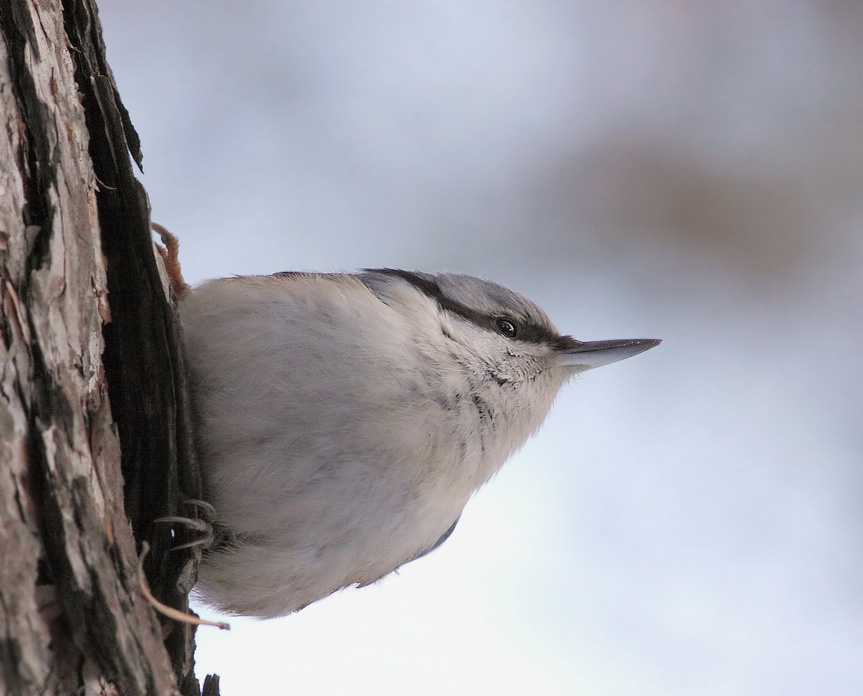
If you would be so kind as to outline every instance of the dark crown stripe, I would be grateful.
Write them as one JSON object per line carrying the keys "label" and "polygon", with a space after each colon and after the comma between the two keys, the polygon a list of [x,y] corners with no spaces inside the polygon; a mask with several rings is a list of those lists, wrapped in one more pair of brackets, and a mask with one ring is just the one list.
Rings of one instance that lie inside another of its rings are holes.
{"label": "dark crown stripe", "polygon": [[543,343],[558,347],[563,339],[573,340],[568,337],[563,337],[546,327],[527,323],[516,317],[502,314],[493,316],[489,316],[451,299],[444,294],[436,280],[415,272],[396,269],[383,268],[385,269],[366,269],[376,272],[401,278],[415,287],[428,297],[436,301],[440,308],[455,314],[486,330],[496,331],[495,321],[502,318],[509,319],[518,325],[519,329],[517,340],[535,343]]}
{"label": "dark crown stripe", "polygon": [[377,272],[401,278],[415,287],[431,299],[435,300],[441,309],[449,311],[485,329],[493,329],[493,319],[445,296],[437,281],[414,272],[396,269],[373,269]]}

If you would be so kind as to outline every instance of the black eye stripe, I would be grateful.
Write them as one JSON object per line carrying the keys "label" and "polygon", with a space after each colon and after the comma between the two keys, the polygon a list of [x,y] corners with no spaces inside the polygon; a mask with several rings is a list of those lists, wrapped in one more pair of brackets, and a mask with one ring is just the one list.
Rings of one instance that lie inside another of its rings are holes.
{"label": "black eye stripe", "polygon": [[516,340],[540,344],[548,344],[555,348],[562,349],[578,343],[570,337],[560,335],[546,327],[522,322],[507,317],[489,316],[475,310],[445,296],[436,280],[414,272],[396,269],[366,269],[372,272],[399,277],[412,285],[436,302],[441,309],[457,315],[484,329],[500,334],[497,324],[500,320],[508,321],[515,325],[517,334]]}
{"label": "black eye stripe", "polygon": [[483,314],[445,296],[436,280],[428,278],[413,272],[395,269],[372,269],[376,272],[399,277],[411,284],[427,296],[436,301],[440,308],[453,313],[486,329],[494,329],[492,319]]}

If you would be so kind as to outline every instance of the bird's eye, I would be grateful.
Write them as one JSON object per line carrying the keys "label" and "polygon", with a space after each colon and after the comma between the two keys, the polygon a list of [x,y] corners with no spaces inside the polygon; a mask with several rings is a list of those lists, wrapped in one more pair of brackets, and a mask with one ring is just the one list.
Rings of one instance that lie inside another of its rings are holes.
{"label": "bird's eye", "polygon": [[504,336],[511,339],[516,337],[518,331],[516,324],[509,320],[505,319],[496,319],[496,325],[497,331]]}

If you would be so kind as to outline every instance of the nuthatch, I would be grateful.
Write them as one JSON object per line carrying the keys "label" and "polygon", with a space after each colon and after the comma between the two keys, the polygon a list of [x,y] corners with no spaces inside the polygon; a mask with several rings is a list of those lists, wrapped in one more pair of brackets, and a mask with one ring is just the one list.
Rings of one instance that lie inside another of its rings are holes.
{"label": "nuthatch", "polygon": [[365,586],[441,545],[452,532],[467,501],[540,426],[561,386],[577,373],[638,354],[660,343],[651,339],[581,342],[558,332],[538,305],[496,284],[469,276],[380,269],[351,274],[284,273],[213,280],[184,293],[179,305],[190,371],[199,454],[207,499],[216,509],[217,544],[204,555],[197,588],[205,601],[224,612],[261,617],[284,616],[349,585]]}

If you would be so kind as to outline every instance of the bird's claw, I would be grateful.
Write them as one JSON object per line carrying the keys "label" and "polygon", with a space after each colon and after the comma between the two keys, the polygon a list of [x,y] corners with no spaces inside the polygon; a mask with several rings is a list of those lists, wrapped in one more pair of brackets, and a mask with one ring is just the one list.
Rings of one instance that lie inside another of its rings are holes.
{"label": "bird's claw", "polygon": [[205,519],[172,515],[158,518],[153,521],[157,523],[172,524],[181,524],[203,535],[197,539],[175,546],[169,550],[173,551],[200,546],[206,549],[211,547],[215,541],[215,537],[212,524],[216,516],[215,508],[208,502],[195,499],[184,500],[182,504],[194,506],[200,510]]}

